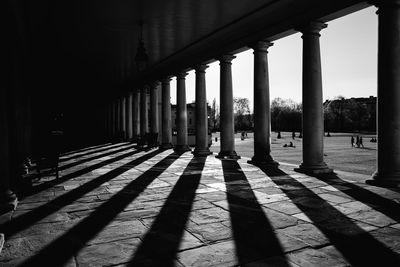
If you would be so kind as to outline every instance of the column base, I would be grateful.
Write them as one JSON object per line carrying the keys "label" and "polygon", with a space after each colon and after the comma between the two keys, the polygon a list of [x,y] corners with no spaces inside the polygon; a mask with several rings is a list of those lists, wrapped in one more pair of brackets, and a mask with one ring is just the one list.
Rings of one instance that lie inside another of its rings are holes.
{"label": "column base", "polygon": [[221,159],[231,159],[236,160],[242,158],[234,151],[221,151],[214,157]]}
{"label": "column base", "polygon": [[252,159],[247,161],[249,164],[253,164],[253,165],[262,167],[271,168],[277,168],[279,165],[279,163],[273,160],[271,156],[267,157],[261,158],[252,157]]}
{"label": "column base", "polygon": [[3,213],[8,211],[15,210],[16,207],[18,202],[16,194],[14,193],[10,190],[8,190],[0,192],[0,211]]}
{"label": "column base", "polygon": [[320,165],[305,165],[302,163],[299,167],[294,169],[297,172],[307,174],[312,176],[313,175],[329,174],[333,173],[333,169],[330,168],[324,163]]}
{"label": "column base", "polygon": [[164,143],[160,145],[160,148],[163,149],[169,149],[173,148],[173,147],[172,143]]}
{"label": "column base", "polygon": [[207,148],[203,148],[199,149],[200,148],[195,148],[193,152],[192,152],[194,156],[206,156],[214,154]]}
{"label": "column base", "polygon": [[187,145],[176,145],[174,148],[174,150],[175,152],[184,153],[184,152],[191,151],[190,147]]}
{"label": "column base", "polygon": [[378,173],[378,171],[376,171],[372,176],[372,180],[366,180],[367,184],[381,187],[400,188],[400,173],[396,172],[392,173]]}

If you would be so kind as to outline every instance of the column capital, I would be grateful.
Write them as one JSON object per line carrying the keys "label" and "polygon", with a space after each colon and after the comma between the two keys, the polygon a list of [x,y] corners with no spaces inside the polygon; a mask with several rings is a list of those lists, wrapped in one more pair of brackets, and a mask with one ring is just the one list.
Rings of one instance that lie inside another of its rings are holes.
{"label": "column capital", "polygon": [[296,29],[297,30],[303,33],[303,37],[305,35],[315,35],[320,36],[319,32],[323,29],[327,27],[327,24],[324,23],[319,21],[311,21],[303,25]]}
{"label": "column capital", "polygon": [[216,59],[220,61],[220,64],[224,63],[227,64],[231,64],[231,61],[237,57],[231,54],[224,54],[222,55]]}
{"label": "column capital", "polygon": [[140,90],[141,93],[148,93],[150,86],[148,85],[144,85]]}
{"label": "column capital", "polygon": [[159,85],[159,81],[155,81],[150,83],[150,88],[153,89],[157,89],[158,85]]}
{"label": "column capital", "polygon": [[273,44],[273,43],[267,40],[260,40],[262,41],[258,41],[248,46],[254,50],[254,52],[268,52],[268,48],[274,45]]}
{"label": "column capital", "polygon": [[185,79],[185,77],[189,74],[187,72],[183,71],[184,72],[180,72],[176,74],[177,79]]}
{"label": "column capital", "polygon": [[201,72],[205,72],[205,71],[209,66],[206,64],[198,64],[200,65],[196,65],[194,68],[196,73]]}
{"label": "column capital", "polygon": [[169,84],[171,80],[171,76],[168,76],[164,77],[160,79],[161,83],[165,84]]}

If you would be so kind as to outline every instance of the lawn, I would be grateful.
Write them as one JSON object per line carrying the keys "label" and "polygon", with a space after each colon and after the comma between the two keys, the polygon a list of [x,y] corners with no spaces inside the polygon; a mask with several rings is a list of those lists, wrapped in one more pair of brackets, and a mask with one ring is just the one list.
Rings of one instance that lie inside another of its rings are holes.
{"label": "lawn", "polygon": [[[365,175],[371,175],[376,169],[376,153],[377,143],[371,143],[370,140],[373,135],[363,135],[364,148],[359,148],[351,147],[350,140],[352,134],[348,133],[331,133],[331,137],[324,137],[324,155],[325,161],[329,166],[335,170],[358,173]],[[293,140],[290,132],[281,132],[282,139],[277,139],[277,133],[273,132],[271,140],[271,152],[274,159],[278,161],[298,165],[302,163],[302,139],[297,137]],[[248,138],[244,140],[240,140],[240,132],[235,135],[235,149],[237,153],[243,157],[251,158],[253,155],[253,134],[248,132]],[[216,153],[220,151],[219,132],[213,135],[213,143],[211,150]],[[283,147],[284,143],[288,144],[291,140],[296,148]],[[215,142],[215,137],[218,137],[218,142]],[[358,134],[353,134],[354,137]]]}

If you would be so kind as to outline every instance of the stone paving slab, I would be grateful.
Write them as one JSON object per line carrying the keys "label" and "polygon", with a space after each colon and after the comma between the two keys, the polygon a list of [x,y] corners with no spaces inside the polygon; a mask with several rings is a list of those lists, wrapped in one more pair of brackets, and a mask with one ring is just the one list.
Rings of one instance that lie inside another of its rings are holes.
{"label": "stone paving slab", "polygon": [[16,211],[11,214],[12,222],[2,222],[6,242],[0,256],[0,266],[213,266],[364,266],[368,263],[377,266],[400,266],[400,191],[364,185],[351,178],[351,173],[347,171],[333,179],[321,177],[317,178],[294,172],[291,164],[280,164],[280,173],[267,173],[263,170],[248,163],[245,157],[237,161],[220,160],[211,155],[206,158],[194,158],[190,152],[179,155],[170,150],[160,151],[137,151],[127,143],[94,148],[66,155],[61,164],[64,168],[60,179],[44,175],[42,179],[33,183],[33,191],[21,197]]}

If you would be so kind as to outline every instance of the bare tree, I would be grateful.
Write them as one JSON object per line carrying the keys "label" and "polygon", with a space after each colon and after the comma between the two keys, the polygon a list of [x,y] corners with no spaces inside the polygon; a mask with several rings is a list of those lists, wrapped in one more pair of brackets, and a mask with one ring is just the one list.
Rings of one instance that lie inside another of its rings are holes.
{"label": "bare tree", "polygon": [[213,131],[215,132],[217,130],[217,126],[219,119],[219,109],[216,103],[216,99],[214,98],[212,103],[211,112],[210,117],[211,115],[211,120],[213,124]]}
{"label": "bare tree", "polygon": [[234,97],[233,101],[234,103],[235,121],[235,125],[236,129],[238,129],[242,130],[251,128],[252,122],[251,124],[250,103],[249,99],[245,98],[238,97]]}

